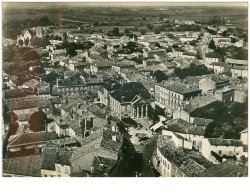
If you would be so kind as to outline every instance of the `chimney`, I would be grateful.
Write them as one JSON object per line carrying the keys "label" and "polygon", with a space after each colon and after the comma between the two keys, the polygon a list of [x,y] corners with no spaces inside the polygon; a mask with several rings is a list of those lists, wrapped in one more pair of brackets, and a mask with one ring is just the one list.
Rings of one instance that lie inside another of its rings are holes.
{"label": "chimney", "polygon": [[112,135],[112,141],[115,141],[116,143],[116,135]]}
{"label": "chimney", "polygon": [[116,132],[116,126],[115,125],[111,125],[113,126],[111,127],[113,132]]}
{"label": "chimney", "polygon": [[79,127],[81,127],[81,121],[82,123],[81,119],[78,120],[79,124]]}

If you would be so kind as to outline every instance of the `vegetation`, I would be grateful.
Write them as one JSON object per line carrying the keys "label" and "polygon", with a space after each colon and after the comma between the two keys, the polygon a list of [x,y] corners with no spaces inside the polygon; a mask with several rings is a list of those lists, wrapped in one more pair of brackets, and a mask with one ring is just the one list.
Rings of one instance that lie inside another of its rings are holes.
{"label": "vegetation", "polygon": [[248,111],[247,102],[243,104],[244,103],[239,103],[235,102],[229,106],[224,105],[221,101],[215,104],[215,105],[204,108],[198,109],[192,113],[192,116],[196,116],[197,117],[213,119],[215,121],[209,125],[206,129],[205,133],[205,137],[209,137],[216,138],[221,137],[221,136],[226,139],[239,139],[240,137],[240,132],[246,128],[247,126],[247,121]]}
{"label": "vegetation", "polygon": [[206,66],[202,65],[196,65],[192,63],[191,63],[189,68],[182,69],[178,68],[177,67],[174,71],[174,75],[182,79],[186,78],[188,76],[198,76],[205,75],[213,73],[213,70],[208,70],[208,68]]}
{"label": "vegetation", "polygon": [[46,124],[47,122],[48,124],[49,120],[46,115],[40,108],[39,111],[35,112],[32,114],[31,115],[29,121],[28,121],[30,125],[30,129],[35,132],[43,131],[45,130]]}

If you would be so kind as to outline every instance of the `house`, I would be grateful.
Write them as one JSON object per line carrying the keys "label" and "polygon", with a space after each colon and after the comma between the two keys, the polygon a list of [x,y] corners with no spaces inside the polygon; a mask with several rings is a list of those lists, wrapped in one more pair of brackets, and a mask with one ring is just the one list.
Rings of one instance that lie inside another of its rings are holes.
{"label": "house", "polygon": [[93,160],[94,162],[96,156],[100,156],[101,157],[118,161],[120,159],[122,144],[123,146],[123,136],[119,133],[112,131],[109,129],[105,129],[101,128],[89,136],[81,140],[81,147],[77,148],[72,154],[71,159],[70,157],[71,167],[72,173],[78,173],[84,171],[90,173],[94,173],[95,170],[93,166]]}
{"label": "house", "polygon": [[202,141],[202,154],[210,161],[216,164],[217,164],[223,161],[224,158],[234,158],[235,156],[235,159],[240,160],[241,156],[244,154],[243,147],[243,142],[239,140],[233,139],[212,138],[211,138],[204,138]]}
{"label": "house", "polygon": [[33,155],[16,157],[7,158],[3,159],[3,176],[8,177],[41,177],[41,155],[39,154],[35,154],[37,155]]}
{"label": "house", "polygon": [[43,110],[45,113],[51,110],[51,105],[49,101],[45,98],[39,98],[35,97],[30,99],[26,98],[20,100],[14,101],[10,101],[10,104],[9,109],[11,110],[19,116],[19,115],[24,114],[30,114],[30,115],[35,112],[39,110],[39,108]]}
{"label": "house", "polygon": [[214,75],[208,75],[204,76],[204,78],[199,81],[199,87],[202,91],[202,94],[208,94],[208,93],[218,89],[222,89],[230,85],[229,81],[230,80],[222,76],[216,75],[212,74]]}
{"label": "house", "polygon": [[232,159],[228,159],[220,164],[215,165],[203,171],[203,173],[199,176],[204,177],[248,177],[248,168],[242,163],[236,161]]}
{"label": "house", "polygon": [[105,84],[99,91],[98,89],[98,97],[100,101],[100,103],[108,107],[111,105],[109,105],[110,101],[110,93],[115,92],[113,91],[119,88],[117,87],[121,86],[116,84],[117,83],[107,83],[109,84]]}
{"label": "house", "polygon": [[248,61],[246,60],[241,60],[235,59],[227,58],[226,57],[225,62],[233,66],[248,66]]}
{"label": "house", "polygon": [[214,52],[210,52],[212,53],[206,53],[205,56],[204,61],[206,66],[215,62],[219,62],[220,60],[220,56]]}
{"label": "house", "polygon": [[204,137],[205,129],[202,127],[196,126],[192,124],[190,124],[182,119],[173,119],[166,122],[164,127],[162,131],[162,135],[165,135],[172,136],[173,141],[174,141],[176,146],[179,147],[190,149],[191,149],[195,148],[196,150],[201,151],[202,144],[202,140]]}
{"label": "house", "polygon": [[154,102],[151,96],[151,95],[145,87],[139,82],[129,82],[131,83],[126,83],[124,84],[119,88],[115,90],[110,95],[110,108],[117,117],[120,118],[128,117],[135,118],[141,118],[148,117],[150,106],[154,106],[153,103]]}
{"label": "house", "polygon": [[234,66],[231,68],[232,78],[242,77],[243,78],[248,78],[248,67],[246,66]]}
{"label": "house", "polygon": [[166,135],[159,135],[157,141],[157,147],[156,158],[154,161],[155,166],[159,171],[162,177],[196,177],[202,174],[205,169],[211,167],[212,163],[205,159],[205,157],[200,153],[194,150],[184,150],[180,147],[177,147],[171,137]]}
{"label": "house", "polygon": [[39,152],[46,143],[46,141],[47,141],[59,138],[58,137],[55,132],[48,132],[43,131],[39,132],[33,132],[23,133],[19,135],[14,139],[9,142],[7,146],[7,150],[10,152],[14,153],[23,152],[27,151],[27,152],[35,150],[35,152]]}
{"label": "house", "polygon": [[78,141],[74,138],[63,138],[61,139],[60,139],[48,141],[42,151],[41,162],[41,176],[44,177],[67,177],[71,176],[71,165],[70,158],[72,155],[74,150],[81,146],[80,145]]}
{"label": "house", "polygon": [[173,111],[177,108],[183,105],[184,101],[187,101],[192,98],[199,95],[202,91],[196,87],[192,85],[187,85],[183,83],[179,82],[165,81],[167,82],[156,84],[155,87],[155,103],[162,108],[165,109],[165,112],[171,115],[173,115]]}
{"label": "house", "polygon": [[248,128],[244,129],[244,130],[240,132],[240,137],[241,135],[240,139],[244,145],[248,145]]}
{"label": "house", "polygon": [[180,107],[174,110],[173,115],[173,119],[177,119],[180,118],[184,120],[189,123],[195,123],[197,119],[196,120],[193,116],[192,118],[192,113],[196,111],[196,110],[201,108],[205,108],[208,106],[209,106],[213,105],[219,101],[214,97],[210,95],[205,95],[207,96],[199,96],[189,100],[183,107]]}

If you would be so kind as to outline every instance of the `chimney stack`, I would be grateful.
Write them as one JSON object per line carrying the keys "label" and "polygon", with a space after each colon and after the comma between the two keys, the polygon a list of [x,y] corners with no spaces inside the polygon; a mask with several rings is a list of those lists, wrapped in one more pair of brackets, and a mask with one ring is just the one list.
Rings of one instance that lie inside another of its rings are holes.
{"label": "chimney stack", "polygon": [[112,135],[112,141],[116,141],[114,142],[118,141],[116,139],[116,135]]}
{"label": "chimney stack", "polygon": [[115,125],[111,125],[113,126],[111,127],[113,132],[116,132],[116,126]]}

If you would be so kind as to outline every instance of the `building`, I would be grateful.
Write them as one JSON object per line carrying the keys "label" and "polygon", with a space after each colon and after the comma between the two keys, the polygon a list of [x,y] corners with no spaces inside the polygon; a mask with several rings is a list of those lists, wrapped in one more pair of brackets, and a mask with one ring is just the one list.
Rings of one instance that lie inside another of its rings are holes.
{"label": "building", "polygon": [[248,128],[244,129],[244,130],[240,132],[241,136],[240,140],[241,140],[244,145],[248,145]]}
{"label": "building", "polygon": [[78,173],[84,171],[90,173],[94,173],[95,171],[92,165],[95,158],[97,156],[118,161],[120,158],[121,153],[121,149],[123,144],[124,137],[119,133],[113,131],[109,129],[103,129],[103,128],[96,131],[92,134],[81,141],[81,147],[75,150],[74,151],[70,159],[72,173]]}
{"label": "building", "polygon": [[173,115],[173,111],[177,108],[182,106],[183,105],[185,101],[187,101],[192,98],[199,95],[202,91],[196,87],[191,85],[187,85],[179,82],[166,82],[161,84],[156,84],[155,87],[155,104],[166,110],[165,111],[165,112],[171,115]]}
{"label": "building", "polygon": [[196,120],[192,115],[192,113],[196,111],[196,110],[201,108],[205,108],[208,106],[214,105],[214,104],[219,101],[214,97],[210,95],[205,95],[207,96],[202,96],[196,97],[190,100],[181,108],[180,107],[174,110],[173,115],[173,119],[177,119],[180,118],[189,123],[194,123],[194,125]]}
{"label": "building", "polygon": [[212,138],[204,138],[202,141],[202,154],[210,161],[216,164],[220,163],[223,161],[224,157],[225,159],[230,158],[234,158],[238,160],[240,160],[241,156],[244,154],[243,149],[243,142],[239,140],[232,139]]}
{"label": "building", "polygon": [[155,162],[157,170],[158,169],[159,170],[162,177],[196,177],[202,174],[205,169],[211,167],[212,163],[205,159],[205,157],[200,153],[193,150],[184,150],[180,147],[177,147],[170,136],[164,135],[159,135],[158,139],[157,140],[157,154]]}
{"label": "building", "polygon": [[229,159],[219,164],[215,165],[205,170],[204,171],[200,176],[203,177],[248,177],[248,168],[242,163],[232,160],[234,159]]}
{"label": "building", "polygon": [[222,89],[230,85],[229,81],[230,80],[222,76],[216,75],[212,74],[214,75],[208,75],[204,76],[204,78],[199,81],[199,87],[202,91],[202,94],[208,94],[208,93],[218,89]]}
{"label": "building", "polygon": [[139,82],[129,82],[131,83],[126,83],[112,93],[110,95],[110,108],[117,117],[120,118],[128,117],[135,118],[141,118],[148,117],[150,106],[154,107],[154,101],[151,96],[151,95],[145,87]]}
{"label": "building", "polygon": [[47,141],[59,138],[58,137],[55,132],[48,132],[43,131],[39,132],[33,132],[23,133],[17,136],[9,142],[7,146],[7,150],[10,152],[17,153],[15,152],[25,153],[25,151],[31,151],[40,152],[42,148],[46,143],[46,141]]}
{"label": "building", "polygon": [[199,151],[201,151],[202,144],[202,140],[204,137],[205,130],[203,127],[199,127],[194,125],[187,122],[182,119],[174,119],[166,122],[164,127],[162,131],[162,135],[166,135],[171,136],[173,141],[174,141],[176,146],[179,147],[190,149],[194,149],[193,148]]}

